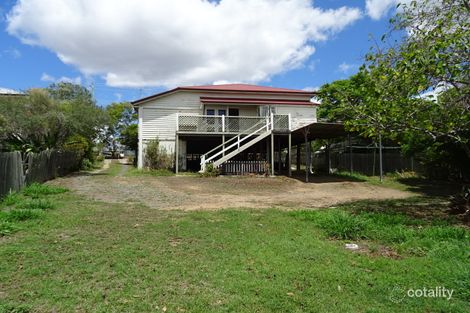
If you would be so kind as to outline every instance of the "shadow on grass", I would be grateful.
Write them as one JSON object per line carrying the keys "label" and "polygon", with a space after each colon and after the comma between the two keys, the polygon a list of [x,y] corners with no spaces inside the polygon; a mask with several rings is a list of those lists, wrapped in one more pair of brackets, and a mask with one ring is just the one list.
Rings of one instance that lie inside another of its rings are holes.
{"label": "shadow on grass", "polygon": [[437,197],[418,196],[404,199],[378,200],[363,200],[339,205],[338,208],[342,208],[350,211],[354,213],[362,213],[366,212],[371,213],[380,213],[390,215],[402,214],[416,219],[425,220],[432,223],[459,224],[468,224],[465,220],[461,219],[457,216],[453,215],[449,213],[449,203],[445,198]]}
{"label": "shadow on grass", "polygon": [[[309,179],[308,183],[322,183],[345,182],[365,182],[366,180],[357,177],[346,175],[340,175],[336,174],[332,175],[324,174],[309,174]],[[305,183],[306,181],[305,172],[293,172],[292,174],[292,178],[293,178],[300,181]]]}
{"label": "shadow on grass", "polygon": [[405,178],[397,178],[396,180],[400,183],[407,186],[408,191],[419,193],[427,196],[442,197],[448,197],[456,194],[460,192],[462,188],[462,185],[457,183],[452,182],[440,181],[435,181],[419,177],[409,177]]}

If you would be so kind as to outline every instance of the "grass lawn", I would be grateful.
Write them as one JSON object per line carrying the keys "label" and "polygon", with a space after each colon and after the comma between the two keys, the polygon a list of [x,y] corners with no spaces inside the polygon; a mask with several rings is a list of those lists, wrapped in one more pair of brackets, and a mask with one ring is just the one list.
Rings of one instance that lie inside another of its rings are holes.
{"label": "grass lawn", "polygon": [[[425,197],[379,202],[363,201],[320,210],[277,210],[228,209],[213,211],[194,211],[160,210],[133,203],[114,204],[92,201],[62,190],[36,187],[3,200],[0,225],[11,227],[0,240],[0,312],[401,312],[470,312],[470,231],[457,221],[448,218],[441,199]],[[455,290],[451,299],[403,297],[408,289],[434,288],[439,286]],[[345,250],[344,245],[351,242],[358,243],[361,249],[355,251]],[[22,214],[26,218],[14,218]]]}

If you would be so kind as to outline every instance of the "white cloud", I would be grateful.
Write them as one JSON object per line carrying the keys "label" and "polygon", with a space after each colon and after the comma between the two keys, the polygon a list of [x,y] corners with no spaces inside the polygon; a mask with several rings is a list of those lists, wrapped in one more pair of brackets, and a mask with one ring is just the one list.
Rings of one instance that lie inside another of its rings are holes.
{"label": "white cloud", "polygon": [[325,10],[314,7],[311,0],[222,0],[218,2],[201,0],[143,0],[137,1],[133,0],[22,0],[17,3],[7,16],[8,32],[18,37],[25,43],[43,46],[55,52],[63,62],[76,66],[86,75],[103,75],[108,85],[132,87],[155,86],[171,86],[184,84],[207,83],[223,80],[230,81],[256,82],[269,79],[272,75],[301,66],[315,51],[313,43],[323,41],[362,17],[361,9],[348,7]]}
{"label": "white cloud", "polygon": [[338,65],[338,71],[343,73],[346,74],[350,73],[350,72],[355,70],[359,67],[355,64],[349,64],[345,62],[342,63]]}
{"label": "white cloud", "polygon": [[80,85],[82,82],[82,80],[80,76],[75,77],[73,78],[65,76],[59,77],[61,78],[56,78],[46,73],[43,73],[40,79],[41,79],[41,81],[57,83],[58,82],[67,82],[76,84]]}
{"label": "white cloud", "polygon": [[316,68],[318,63],[320,63],[320,59],[316,59],[309,62],[309,64],[307,66],[310,71],[314,72]]}
{"label": "white cloud", "polygon": [[50,82],[55,82],[56,79],[48,74],[47,73],[43,73],[41,77],[41,81]]}
{"label": "white cloud", "polygon": [[301,90],[308,91],[317,91],[321,88],[318,86],[307,86],[309,87],[305,87]]}
{"label": "white cloud", "polygon": [[366,0],[366,12],[372,19],[377,20],[378,20],[385,16],[391,9],[396,7],[399,3],[406,4],[407,4],[412,0]]}
{"label": "white cloud", "polygon": [[22,54],[18,49],[14,48],[7,48],[9,49],[5,49],[1,51],[0,52],[0,57],[5,56],[15,59],[17,59],[21,58]]}

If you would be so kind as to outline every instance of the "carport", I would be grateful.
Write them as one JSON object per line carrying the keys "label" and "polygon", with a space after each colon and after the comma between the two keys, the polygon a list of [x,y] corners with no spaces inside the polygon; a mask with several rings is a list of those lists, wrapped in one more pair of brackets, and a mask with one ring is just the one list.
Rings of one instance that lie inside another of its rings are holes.
{"label": "carport", "polygon": [[300,171],[301,167],[301,148],[304,144],[304,155],[306,171],[306,182],[308,180],[310,161],[310,142],[317,139],[330,139],[349,136],[349,133],[345,130],[344,125],[340,123],[322,122],[318,122],[309,124],[293,131],[288,135],[275,135],[276,140],[273,148],[278,151],[271,150],[278,156],[274,158],[270,158],[272,168],[276,168],[274,164],[276,162],[278,166],[277,167],[278,172],[282,171],[281,160],[281,154],[282,150],[287,148],[286,162],[285,162],[289,176],[291,176],[291,166],[293,162],[292,157],[292,147],[296,145],[296,158],[295,162],[297,171]]}

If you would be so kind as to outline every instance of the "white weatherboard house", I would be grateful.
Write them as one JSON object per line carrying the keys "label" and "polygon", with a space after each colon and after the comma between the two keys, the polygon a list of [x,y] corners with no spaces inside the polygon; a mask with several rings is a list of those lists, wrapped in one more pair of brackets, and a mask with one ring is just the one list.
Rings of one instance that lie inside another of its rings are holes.
{"label": "white weatherboard house", "polygon": [[138,109],[139,123],[139,141],[138,168],[144,167],[145,147],[149,140],[157,139],[168,152],[176,154],[175,171],[195,171],[204,170],[209,163],[227,173],[238,174],[254,172],[258,173],[265,172],[268,164],[270,173],[274,174],[275,168],[279,170],[285,169],[290,173],[292,139],[298,144],[303,138],[299,132],[302,128],[316,123],[316,103],[311,101],[315,93],[308,91],[239,84],[180,87],[131,102]]}

